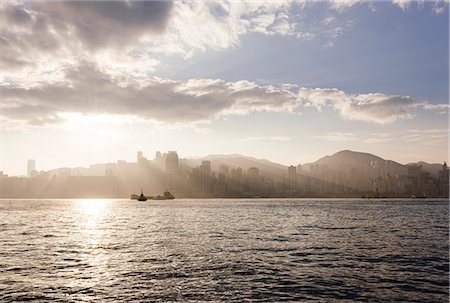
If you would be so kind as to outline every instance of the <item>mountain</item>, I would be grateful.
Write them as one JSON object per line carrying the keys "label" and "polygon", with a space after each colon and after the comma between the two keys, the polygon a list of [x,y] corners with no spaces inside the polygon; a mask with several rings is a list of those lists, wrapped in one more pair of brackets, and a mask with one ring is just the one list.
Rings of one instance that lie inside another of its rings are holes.
{"label": "mountain", "polygon": [[251,157],[241,155],[237,154],[233,154],[229,155],[209,155],[205,157],[198,159],[187,159],[187,165],[194,167],[200,165],[202,161],[206,160],[211,161],[211,167],[213,171],[218,171],[220,165],[227,165],[230,169],[240,167],[245,171],[251,167],[255,167],[259,169],[261,175],[272,177],[280,177],[282,174],[287,172],[287,167],[283,165],[276,163],[263,159],[259,159]]}
{"label": "mountain", "polygon": [[436,177],[439,175],[439,171],[443,170],[442,169],[442,164],[439,164],[435,163],[431,164],[421,161],[420,162],[414,163],[409,163],[406,165],[414,165],[412,164],[422,165],[422,168],[430,173],[435,177]]}
{"label": "mountain", "polygon": [[[431,164],[424,162],[410,163],[403,165],[397,162],[390,160],[386,160],[373,154],[348,150],[343,150],[331,155],[325,156],[312,163],[307,163],[302,165],[302,172],[308,174],[311,170],[311,165],[316,165],[325,166],[329,169],[344,171],[350,168],[361,168],[378,167],[386,172],[387,167],[390,175],[407,175],[408,171],[407,166],[415,164],[422,165],[423,169],[429,172],[436,178],[439,171],[443,169],[441,164]],[[258,159],[253,157],[236,154],[212,154],[204,157],[184,159],[185,163],[190,167],[195,167],[201,165],[201,162],[205,160],[211,161],[211,167],[213,171],[218,171],[220,165],[227,165],[230,169],[240,167],[246,172],[250,167],[255,167],[259,169],[261,175],[278,178],[287,173],[287,166],[264,159]],[[89,168],[61,168],[50,171],[55,174],[78,175],[103,175],[107,164],[91,164]]]}
{"label": "mountain", "polygon": [[[352,167],[361,168],[377,167],[384,170],[388,170],[391,175],[408,175],[408,165],[422,165],[423,169],[429,172],[436,177],[442,168],[442,164],[430,164],[425,162],[409,163],[406,165],[401,164],[392,160],[387,160],[373,154],[348,150],[343,150],[331,155],[327,155],[312,163],[307,163],[302,165],[302,171],[306,173],[311,171],[311,165],[316,165],[325,166],[329,169],[340,170],[345,170]],[[259,159],[252,157],[235,154],[224,155],[222,154],[213,154],[202,158],[190,159],[186,159],[187,166],[195,167],[201,165],[201,161],[206,160],[211,161],[211,167],[213,171],[218,171],[220,165],[225,165],[231,168],[241,167],[245,171],[251,167],[257,167],[262,175],[273,177],[279,177],[283,174],[287,174],[287,166],[283,165],[263,159]]]}
{"label": "mountain", "polygon": [[369,153],[359,152],[347,150],[343,150],[336,153],[330,156],[325,156],[313,163],[303,165],[305,168],[309,168],[313,164],[326,165],[328,168],[333,169],[340,170],[351,167],[368,167],[372,166],[384,167],[389,166],[389,174],[394,174],[403,175],[407,174],[407,168],[406,166],[391,160],[386,160],[382,158]]}

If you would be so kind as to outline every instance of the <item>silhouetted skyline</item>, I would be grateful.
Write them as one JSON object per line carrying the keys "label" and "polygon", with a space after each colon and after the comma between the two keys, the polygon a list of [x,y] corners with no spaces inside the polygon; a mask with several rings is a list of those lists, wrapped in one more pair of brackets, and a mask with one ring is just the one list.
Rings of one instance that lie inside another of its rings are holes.
{"label": "silhouetted skyline", "polygon": [[205,198],[218,197],[448,197],[449,187],[449,178],[446,164],[428,164],[423,162],[405,165],[369,154],[345,150],[323,158],[312,163],[308,163],[285,166],[265,160],[237,155],[219,155],[196,159],[179,158],[177,151],[156,152],[153,159],[148,159],[142,151],[137,152],[136,161],[130,163],[119,159],[116,163],[93,164],[86,168],[63,168],[39,172],[35,170],[35,160],[28,160],[28,177],[11,177],[1,174],[0,198],[124,198],[143,190],[147,194],[156,195],[165,191],[170,191],[178,197],[201,197]]}

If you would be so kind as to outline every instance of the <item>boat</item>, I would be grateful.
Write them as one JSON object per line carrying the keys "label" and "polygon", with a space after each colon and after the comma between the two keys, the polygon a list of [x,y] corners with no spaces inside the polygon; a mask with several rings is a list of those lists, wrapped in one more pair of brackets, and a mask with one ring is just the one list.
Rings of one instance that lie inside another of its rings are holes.
{"label": "boat", "polygon": [[141,188],[141,194],[139,195],[135,194],[131,194],[130,199],[133,200],[143,201],[147,201],[148,197],[143,194],[143,190]]}
{"label": "boat", "polygon": [[175,195],[174,197],[170,192],[166,190],[163,195],[164,195],[164,198],[167,199],[175,199]]}
{"label": "boat", "polygon": [[139,196],[137,200],[140,201],[147,201],[147,197],[145,195],[144,197],[143,190],[142,188],[141,190],[141,194]]}
{"label": "boat", "polygon": [[129,197],[133,200],[143,201],[152,200],[170,200],[175,199],[175,196],[168,191],[167,190],[162,194],[164,195],[150,196],[146,196],[143,194],[143,190],[141,188],[141,194],[139,195],[133,194]]}

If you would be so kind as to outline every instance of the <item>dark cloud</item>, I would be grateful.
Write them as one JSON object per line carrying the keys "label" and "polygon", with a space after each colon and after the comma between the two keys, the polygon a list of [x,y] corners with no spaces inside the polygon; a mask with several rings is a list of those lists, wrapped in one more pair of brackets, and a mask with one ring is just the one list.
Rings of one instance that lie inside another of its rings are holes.
{"label": "dark cloud", "polygon": [[66,24],[66,30],[73,30],[75,34],[74,38],[78,38],[87,47],[94,49],[106,47],[110,45],[119,46],[123,46],[136,39],[146,33],[158,33],[164,30],[169,19],[172,6],[172,2],[166,1],[55,1],[41,2],[31,2],[30,9],[45,15],[51,20],[58,24]]}
{"label": "dark cloud", "polygon": [[52,107],[47,106],[43,104],[30,104],[21,102],[23,103],[17,103],[12,106],[7,106],[3,108],[3,113],[9,120],[24,121],[28,124],[32,126],[40,126],[60,123],[64,120],[58,116]]}
{"label": "dark cloud", "polygon": [[0,2],[0,64],[3,70],[15,69],[40,63],[41,58],[47,56],[62,59],[66,56],[82,56],[85,51],[94,51],[106,48],[122,49],[131,44],[135,44],[141,36],[150,34],[154,35],[164,32],[171,15],[172,2],[164,1],[44,1],[22,2]]}
{"label": "dark cloud", "polygon": [[2,11],[2,14],[6,22],[10,23],[10,24],[22,26],[29,25],[32,23],[33,19],[29,12],[23,7],[19,4],[21,3],[16,3],[10,2],[10,5],[5,5]]}

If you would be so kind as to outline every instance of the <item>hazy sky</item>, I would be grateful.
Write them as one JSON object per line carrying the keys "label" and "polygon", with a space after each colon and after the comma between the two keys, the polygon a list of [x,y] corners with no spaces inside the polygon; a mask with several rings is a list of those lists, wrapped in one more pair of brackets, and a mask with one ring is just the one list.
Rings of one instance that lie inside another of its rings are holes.
{"label": "hazy sky", "polygon": [[181,157],[236,153],[267,159],[284,164],[306,163],[343,149],[368,152],[404,163],[421,161],[440,162],[448,159],[449,3],[442,1],[425,1],[411,2],[398,1],[278,2],[74,2],[12,1],[0,3],[0,103],[2,110],[2,145],[0,169],[9,174],[26,174],[26,159],[37,159],[37,170],[68,166],[85,166],[92,163],[113,162],[119,159],[134,161],[137,149],[152,159],[156,151],[177,150]]}

